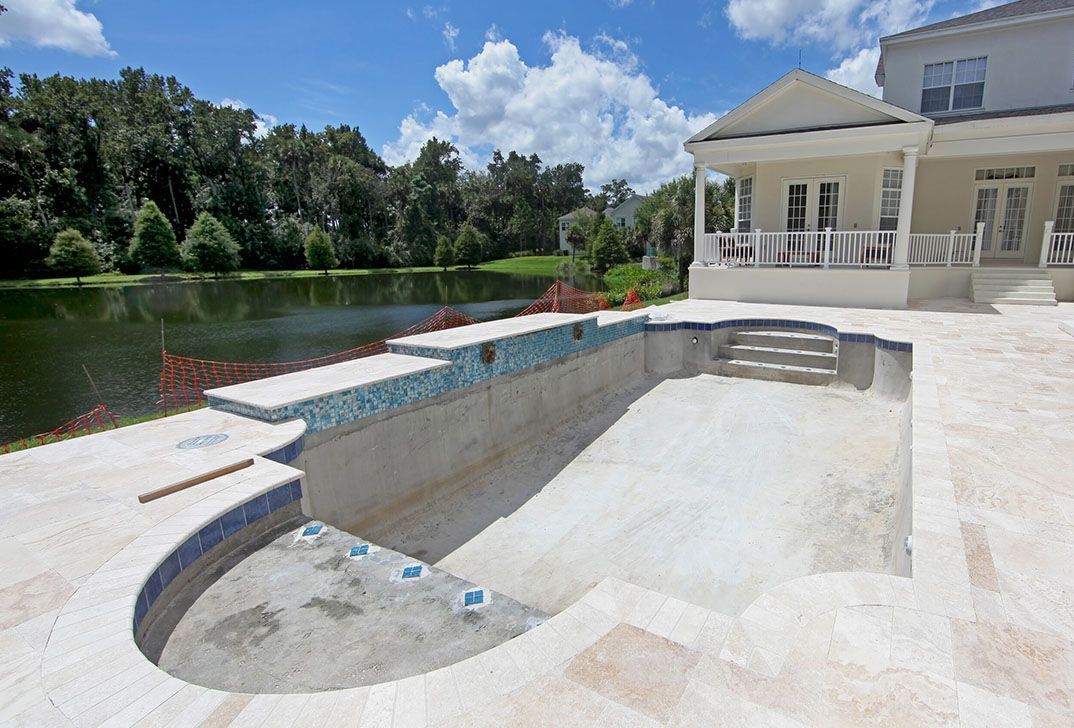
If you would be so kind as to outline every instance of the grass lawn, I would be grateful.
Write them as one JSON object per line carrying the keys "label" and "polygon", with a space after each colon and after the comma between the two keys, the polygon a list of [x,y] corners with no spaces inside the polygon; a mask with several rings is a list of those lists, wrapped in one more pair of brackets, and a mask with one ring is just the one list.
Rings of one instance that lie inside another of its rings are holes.
{"label": "grass lawn", "polygon": [[494,272],[534,275],[556,276],[556,266],[565,261],[570,261],[569,257],[553,255],[545,256],[528,256],[509,258],[485,262],[478,266],[479,270]]}
{"label": "grass lawn", "polygon": [[[529,256],[489,261],[478,265],[476,269],[492,272],[555,276],[557,265],[567,259],[561,256]],[[108,287],[157,284],[161,282],[161,276],[153,274],[133,274],[110,273],[83,277],[82,284],[87,287]],[[322,276],[323,271],[292,270],[243,271],[222,276],[220,280],[247,280],[289,278],[302,278]],[[53,278],[0,280],[0,289],[34,289],[78,286],[74,277],[57,277]],[[418,267],[362,269],[331,269],[328,274],[335,276],[373,275],[377,274],[434,272],[442,270],[434,266]],[[171,283],[192,283],[213,280],[212,275],[178,272],[165,274],[163,281]]]}

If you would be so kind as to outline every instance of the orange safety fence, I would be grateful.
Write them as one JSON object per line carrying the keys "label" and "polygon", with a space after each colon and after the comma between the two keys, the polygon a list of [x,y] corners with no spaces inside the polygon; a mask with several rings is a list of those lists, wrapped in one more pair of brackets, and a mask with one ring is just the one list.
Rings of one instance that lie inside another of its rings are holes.
{"label": "orange safety fence", "polygon": [[75,437],[118,427],[118,423],[115,417],[103,403],[91,410],[70,420],[53,430],[0,446],[0,455],[40,445],[68,439]]}
{"label": "orange safety fence", "polygon": [[[163,352],[163,365],[160,376],[160,404],[165,411],[182,410],[205,403],[206,390],[357,359],[387,352],[387,340],[477,323],[478,320],[450,307],[444,307],[431,316],[389,337],[337,353],[296,361],[260,363],[212,361]],[[556,281],[540,296],[517,315],[522,316],[540,313],[589,313],[609,308],[604,294],[577,289],[561,281]],[[93,410],[71,420],[55,430],[30,437],[0,447],[0,454],[118,426],[112,413],[102,404]],[[626,303],[641,303],[633,289]]]}
{"label": "orange safety fence", "polygon": [[166,410],[185,407],[205,401],[205,390],[353,360],[387,352],[386,340],[478,323],[477,319],[445,306],[431,316],[392,336],[337,353],[296,361],[264,363],[228,362],[198,359],[164,352],[160,382],[161,404]]}

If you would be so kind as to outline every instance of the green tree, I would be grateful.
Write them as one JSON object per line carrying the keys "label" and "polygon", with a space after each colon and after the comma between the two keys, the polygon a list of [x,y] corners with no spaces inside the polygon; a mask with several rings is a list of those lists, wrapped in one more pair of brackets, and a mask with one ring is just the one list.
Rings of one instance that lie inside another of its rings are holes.
{"label": "green tree", "polygon": [[57,234],[51,247],[46,261],[47,265],[60,275],[72,275],[76,277],[77,285],[82,285],[81,276],[97,274],[100,270],[101,265],[98,255],[92,244],[84,238],[80,232],[72,228],[66,228]]}
{"label": "green tree", "polygon": [[615,265],[628,262],[629,257],[624,247],[618,231],[610,218],[605,217],[595,238],[592,246],[591,263],[593,271],[599,275],[603,275],[608,270]]}
{"label": "green tree", "polygon": [[186,265],[196,271],[213,273],[215,278],[221,273],[237,270],[240,262],[239,247],[222,223],[207,212],[202,212],[186,233],[181,252]]}
{"label": "green tree", "polygon": [[604,196],[607,207],[612,208],[616,207],[636,193],[623,179],[613,179],[611,182],[601,185],[601,194]]}
{"label": "green tree", "polygon": [[481,244],[480,235],[474,227],[468,223],[463,225],[455,244],[455,257],[458,264],[465,265],[467,269],[471,269],[481,261]]}
{"label": "green tree", "polygon": [[148,268],[165,269],[178,266],[181,261],[180,251],[172,227],[157,205],[151,200],[146,200],[139,211],[134,224],[134,232],[128,252],[133,261]]}
{"label": "green tree", "polygon": [[323,270],[325,276],[329,275],[327,270],[338,265],[338,261],[333,243],[327,233],[322,228],[316,227],[306,237],[304,243],[305,255],[308,267],[313,270]]}
{"label": "green tree", "polygon": [[445,272],[449,266],[455,265],[455,249],[448,237],[442,234],[438,239],[434,257],[435,266],[442,267]]}

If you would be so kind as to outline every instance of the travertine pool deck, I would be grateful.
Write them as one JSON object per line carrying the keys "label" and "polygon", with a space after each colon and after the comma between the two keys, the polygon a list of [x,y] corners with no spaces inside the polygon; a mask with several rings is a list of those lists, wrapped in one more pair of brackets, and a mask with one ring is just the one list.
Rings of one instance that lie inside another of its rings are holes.
{"label": "travertine pool deck", "polygon": [[[1058,326],[1074,317],[1074,305],[1043,308],[936,302],[911,311],[880,311],[687,301],[663,307],[678,320],[705,321],[744,317],[795,318],[914,342],[913,579],[847,572],[798,578],[769,590],[738,614],[724,614],[615,579],[606,579],[579,601],[521,637],[448,668],[370,687],[313,694],[267,695],[232,694],[185,683],[156,668],[137,651],[129,626],[134,595],[146,574],[188,529],[249,497],[296,478],[295,469],[258,457],[251,468],[143,506],[137,494],[242,458],[272,453],[302,435],[302,423],[266,424],[206,410],[0,458],[0,724],[47,725],[697,725],[1070,726],[1074,721],[1074,415],[1074,339]],[[180,439],[226,431],[230,439],[209,449],[176,451]]]}

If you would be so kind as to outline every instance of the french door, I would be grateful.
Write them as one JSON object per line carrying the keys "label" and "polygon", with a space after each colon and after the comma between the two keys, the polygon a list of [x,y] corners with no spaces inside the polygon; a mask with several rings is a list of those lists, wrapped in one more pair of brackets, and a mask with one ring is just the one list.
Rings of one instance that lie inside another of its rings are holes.
{"label": "french door", "polygon": [[798,232],[821,231],[828,227],[839,229],[842,220],[845,177],[814,177],[816,178],[783,179],[782,210],[782,219],[785,232]]}
{"label": "french door", "polygon": [[982,221],[985,225],[981,253],[982,259],[1023,259],[1025,254],[1025,245],[1032,189],[1032,184],[1027,182],[1007,181],[1003,182],[982,182],[974,186],[973,229]]}
{"label": "french door", "polygon": [[784,179],[782,185],[781,218],[784,232],[793,233],[787,236],[787,248],[783,253],[788,260],[801,262],[803,258],[813,262],[819,262],[820,250],[819,238],[815,233],[823,231],[827,228],[839,229],[842,223],[845,177],[812,177],[808,178]]}

